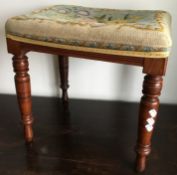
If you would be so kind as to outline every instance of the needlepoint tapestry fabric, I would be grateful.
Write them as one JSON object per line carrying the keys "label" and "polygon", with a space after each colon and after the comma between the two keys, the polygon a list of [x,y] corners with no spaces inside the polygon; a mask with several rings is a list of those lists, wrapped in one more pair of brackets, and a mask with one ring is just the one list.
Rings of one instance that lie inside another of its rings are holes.
{"label": "needlepoint tapestry fabric", "polygon": [[9,19],[6,24],[6,28],[7,38],[27,43],[52,47],[74,50],[93,52],[118,55],[137,57],[160,58],[165,58],[169,56],[170,50],[172,43],[170,29],[171,31],[171,16],[166,11],[152,10],[126,10],[110,9],[92,8],[69,5],[55,5],[23,15],[14,17]]}

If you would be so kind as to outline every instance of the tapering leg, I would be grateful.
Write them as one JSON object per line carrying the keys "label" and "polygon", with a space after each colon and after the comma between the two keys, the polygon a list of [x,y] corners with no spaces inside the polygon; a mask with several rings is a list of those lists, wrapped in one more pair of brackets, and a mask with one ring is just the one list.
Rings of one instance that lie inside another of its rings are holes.
{"label": "tapering leg", "polygon": [[69,88],[68,79],[69,64],[69,60],[67,56],[59,56],[59,64],[60,74],[61,86],[60,86],[62,90],[62,101],[65,102],[63,103],[68,102],[68,94],[67,89]]}
{"label": "tapering leg", "polygon": [[33,133],[32,124],[33,120],[32,113],[32,109],[31,92],[30,81],[30,77],[28,73],[29,68],[28,67],[28,60],[27,56],[23,55],[19,55],[21,56],[14,56],[13,58],[13,62],[14,72],[16,73],[15,78],[16,91],[19,105],[20,110],[22,119],[24,126],[24,130],[25,138],[27,142],[31,142],[33,139]]}
{"label": "tapering leg", "polygon": [[143,96],[141,99],[139,113],[139,122],[138,137],[136,149],[137,154],[136,165],[136,169],[139,173],[140,172],[144,171],[146,166],[146,159],[149,154],[150,154],[151,148],[151,139],[154,127],[155,122],[157,117],[157,114],[159,106],[159,101],[158,97],[159,97],[161,92],[163,79],[162,80],[162,76],[160,76],[146,75],[144,79],[143,88]]}

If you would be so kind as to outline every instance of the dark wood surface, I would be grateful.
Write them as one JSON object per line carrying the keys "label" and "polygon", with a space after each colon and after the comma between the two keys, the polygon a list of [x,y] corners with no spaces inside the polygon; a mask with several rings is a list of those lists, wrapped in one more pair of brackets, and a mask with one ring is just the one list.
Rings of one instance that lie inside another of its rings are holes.
{"label": "dark wood surface", "polygon": [[[82,175],[136,175],[133,171],[135,154],[133,150],[136,141],[138,118],[138,104],[133,103],[101,101],[83,100],[70,100],[69,108],[64,108],[60,99],[56,98],[51,98],[33,97],[33,111],[36,123],[34,123],[35,139],[33,145],[26,146],[25,142],[22,136],[22,130],[20,116],[17,101],[15,96],[0,95],[0,158],[0,174],[5,175]],[[149,157],[150,161],[148,161],[147,168],[143,175],[177,175],[177,105],[162,105],[159,112],[159,118],[156,124],[156,129],[153,136],[153,146],[151,155]]]}

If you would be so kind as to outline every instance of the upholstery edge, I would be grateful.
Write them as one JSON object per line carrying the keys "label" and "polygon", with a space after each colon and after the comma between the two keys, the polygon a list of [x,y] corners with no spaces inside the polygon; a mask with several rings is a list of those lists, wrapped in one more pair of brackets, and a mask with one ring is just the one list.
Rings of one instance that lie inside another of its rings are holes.
{"label": "upholstery edge", "polygon": [[148,58],[164,58],[164,59],[168,57],[170,52],[145,52],[127,51],[114,50],[108,49],[101,49],[95,48],[83,47],[79,46],[65,45],[54,43],[42,41],[29,39],[27,38],[23,38],[21,37],[8,34],[6,34],[6,37],[13,40],[20,42],[37,45],[41,46],[45,46],[55,48],[70,50],[86,52],[100,53],[101,54],[115,55],[135,57]]}

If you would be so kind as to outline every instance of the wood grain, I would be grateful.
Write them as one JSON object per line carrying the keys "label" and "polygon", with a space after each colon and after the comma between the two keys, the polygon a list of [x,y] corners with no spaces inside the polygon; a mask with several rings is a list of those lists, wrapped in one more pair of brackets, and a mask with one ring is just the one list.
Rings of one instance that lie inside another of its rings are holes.
{"label": "wood grain", "polygon": [[52,54],[59,55],[59,62],[61,82],[62,94],[62,98],[63,102],[68,102],[68,94],[67,90],[69,86],[68,83],[68,61],[70,56],[75,57],[80,57],[86,59],[102,61],[130,65],[138,66],[142,67],[143,73],[148,74],[145,77],[143,87],[143,96],[141,100],[139,114],[139,122],[138,137],[138,141],[136,149],[137,153],[136,170],[140,172],[144,171],[146,166],[146,158],[149,154],[151,149],[150,144],[153,130],[149,133],[145,127],[147,120],[149,116],[149,110],[155,109],[154,110],[158,111],[159,103],[158,97],[160,94],[162,87],[162,76],[165,75],[168,58],[147,58],[133,57],[129,57],[118,55],[111,55],[95,53],[54,48],[50,47],[42,46],[20,42],[12,40],[7,38],[8,52],[14,55],[14,69],[16,73],[16,86],[20,109],[25,128],[25,137],[27,141],[31,141],[33,139],[32,124],[32,113],[31,102],[30,81],[28,73],[27,75],[28,68],[28,64],[26,54],[32,51]]}
{"label": "wood grain", "polygon": [[28,60],[27,56],[14,56],[13,58],[13,62],[14,72],[16,73],[15,78],[16,91],[19,105],[20,110],[22,119],[24,126],[24,132],[25,138],[27,142],[31,142],[33,140],[33,136],[32,123],[33,123],[32,110],[31,92],[30,81],[30,77],[28,73]]}

